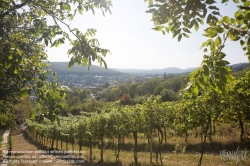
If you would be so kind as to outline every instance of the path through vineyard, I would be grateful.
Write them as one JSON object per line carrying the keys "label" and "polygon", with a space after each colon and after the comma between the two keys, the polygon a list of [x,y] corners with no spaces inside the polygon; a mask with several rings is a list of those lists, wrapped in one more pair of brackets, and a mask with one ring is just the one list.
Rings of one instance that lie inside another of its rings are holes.
{"label": "path through vineyard", "polygon": [[[16,135],[12,136],[13,144],[12,152],[16,151],[19,152],[23,151],[30,152],[34,152],[45,151],[46,149],[40,144],[36,142],[30,137],[26,131],[24,131],[24,132],[18,135]],[[85,163],[83,164],[79,164],[63,163],[63,159],[56,159],[58,163],[47,163],[46,164],[46,159],[48,161],[53,161],[53,159],[48,159],[50,157],[46,157],[46,158],[39,160],[45,163],[28,163],[30,162],[24,163],[16,163],[12,165],[19,166],[40,166],[49,165],[58,166],[62,166],[82,165],[86,166],[90,164]],[[53,158],[53,155],[48,155],[52,158]],[[31,155],[35,155],[33,154],[28,154]]]}

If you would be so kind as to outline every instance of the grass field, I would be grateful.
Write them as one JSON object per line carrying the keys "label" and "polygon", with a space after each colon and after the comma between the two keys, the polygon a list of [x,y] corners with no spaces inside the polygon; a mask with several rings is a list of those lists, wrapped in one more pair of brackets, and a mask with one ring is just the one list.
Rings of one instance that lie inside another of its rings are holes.
{"label": "grass field", "polygon": [[[160,165],[171,166],[188,166],[197,165],[200,157],[200,152],[202,147],[201,138],[188,138],[186,143],[184,138],[176,137],[172,137],[167,140],[167,142],[164,141],[162,148],[162,164],[160,161],[156,164],[155,157],[155,153],[153,154],[153,165]],[[220,151],[224,150],[231,151],[236,151],[238,148],[240,152],[241,151],[249,150],[249,142],[241,143],[237,138],[233,137],[214,137],[212,142],[207,141],[205,149],[205,153],[203,156],[203,160],[202,165],[211,166],[220,166],[237,165],[241,166],[246,165],[250,165],[249,152],[244,159],[239,161],[235,160],[227,160],[229,159],[222,160],[220,155]],[[124,142],[121,146],[120,158],[120,162],[115,162],[116,145],[116,141],[105,141],[104,159],[104,163],[97,163],[100,159],[100,150],[97,142],[93,147],[93,161],[94,165],[123,165],[125,166],[130,165],[134,165],[133,156],[134,158],[134,152],[133,137],[128,137],[130,138],[125,138]],[[47,148],[34,140],[26,131],[21,135],[13,136],[13,150],[45,150],[49,148]],[[138,140],[138,165],[144,166],[148,166],[152,164],[150,164],[150,157],[149,148],[147,144],[147,140],[140,138]],[[89,149],[86,143],[82,148],[83,154],[81,154],[85,157],[86,163],[81,165],[89,165]],[[153,152],[155,152],[157,146],[157,140],[155,139],[153,146]],[[62,150],[66,150],[66,144],[64,141],[62,145]],[[74,150],[79,150],[78,145],[74,144]],[[68,146],[68,150],[72,150],[72,146],[69,142]],[[58,149],[61,145],[60,141],[58,143]],[[49,140],[47,146],[50,147],[50,142]],[[22,166],[22,164],[18,164],[18,166]],[[34,165],[39,166],[39,163]],[[78,164],[71,164],[74,165],[80,165]],[[22,142],[26,140],[26,143]]]}

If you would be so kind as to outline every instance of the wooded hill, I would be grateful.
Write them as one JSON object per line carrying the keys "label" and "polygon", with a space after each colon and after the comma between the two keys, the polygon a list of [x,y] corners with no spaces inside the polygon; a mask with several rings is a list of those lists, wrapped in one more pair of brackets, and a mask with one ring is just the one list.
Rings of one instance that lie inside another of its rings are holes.
{"label": "wooded hill", "polygon": [[[196,69],[197,69],[197,67],[182,69],[175,67],[170,67],[162,69],[151,69],[147,70],[135,69],[118,69],[108,68],[107,70],[103,67],[92,65],[88,70],[88,66],[84,67],[80,65],[75,64],[72,68],[68,68],[68,62],[50,62],[51,68],[54,71],[58,74],[85,74],[92,75],[113,76],[117,75],[122,76],[120,75],[135,74],[141,75],[150,74],[152,75],[157,74],[164,74],[162,73],[170,74],[174,74],[187,73],[191,72]],[[240,63],[236,64],[229,65],[232,69],[234,71],[238,71],[242,70],[248,66],[249,66],[249,63]]]}
{"label": "wooded hill", "polygon": [[88,70],[88,66],[83,67],[83,66],[75,64],[72,68],[68,68],[68,62],[50,62],[51,68],[54,71],[58,74],[67,74],[65,75],[72,74],[78,74],[95,75],[110,76],[121,75],[125,75],[125,73],[108,68],[106,71],[105,67],[99,67],[101,66],[92,65]]}

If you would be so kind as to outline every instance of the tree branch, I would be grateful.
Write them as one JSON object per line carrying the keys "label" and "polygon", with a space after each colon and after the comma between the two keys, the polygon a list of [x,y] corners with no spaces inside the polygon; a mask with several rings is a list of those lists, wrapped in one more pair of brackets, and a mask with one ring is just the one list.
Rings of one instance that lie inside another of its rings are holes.
{"label": "tree branch", "polygon": [[[40,5],[39,4],[34,2],[35,5],[39,7],[45,12],[52,17],[58,27],[63,31],[61,27],[59,25],[57,21],[58,20],[59,21],[66,26],[73,35],[80,40],[79,38],[73,31],[68,24],[67,24],[62,20],[56,16],[51,14],[45,9]],[[70,42],[69,34],[66,32],[67,34],[67,36],[66,36]]]}
{"label": "tree branch", "polygon": [[0,15],[0,20],[7,15],[9,15],[11,11],[13,11],[17,9],[21,8],[26,5],[33,0],[26,0],[26,1],[20,4],[13,6],[12,8],[1,14]]}
{"label": "tree branch", "polygon": [[227,23],[223,22],[223,25],[227,27],[229,29],[237,31],[241,33],[243,33],[243,35],[247,34],[250,35],[250,31],[241,29],[242,28],[239,28],[230,24],[225,24]]}

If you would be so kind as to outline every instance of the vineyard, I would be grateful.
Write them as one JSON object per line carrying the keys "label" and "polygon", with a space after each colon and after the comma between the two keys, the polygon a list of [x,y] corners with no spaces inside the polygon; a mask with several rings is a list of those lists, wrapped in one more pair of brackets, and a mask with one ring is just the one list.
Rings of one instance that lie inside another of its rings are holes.
{"label": "vineyard", "polygon": [[[170,138],[177,137],[181,138],[188,142],[189,137],[196,137],[201,143],[201,148],[195,152],[202,153],[201,157],[196,157],[196,161],[201,163],[203,152],[204,154],[208,145],[212,143],[214,138],[225,136],[238,140],[245,141],[245,143],[240,143],[241,150],[247,150],[250,146],[246,143],[249,138],[249,103],[249,93],[245,93],[244,88],[249,88],[249,76],[236,80],[232,86],[229,91],[225,94],[219,94],[209,90],[205,91],[200,97],[184,97],[180,100],[169,102],[162,102],[160,96],[145,97],[142,104],[119,106],[103,110],[99,113],[87,113],[79,116],[59,117],[58,121],[52,122],[45,118],[41,123],[29,120],[26,121],[28,130],[33,137],[38,141],[49,148],[53,149],[82,151],[83,147],[89,150],[87,158],[90,163],[96,162],[96,152],[92,153],[96,147],[100,150],[100,162],[106,162],[105,153],[107,149],[111,149],[114,156],[115,162],[119,162],[123,158],[122,154],[125,146],[134,145],[128,151],[133,151],[133,163],[131,157],[131,163],[137,165],[143,162],[139,159],[143,156],[142,152],[147,152],[150,163],[154,162],[159,164],[163,164],[163,152],[170,151],[165,145]],[[187,147],[182,145],[176,144],[175,148],[173,149],[174,153],[185,153]],[[247,161],[239,161],[244,165]],[[221,127],[226,124],[230,127]],[[218,155],[219,151],[213,152]],[[141,146],[143,142],[144,147]]]}

